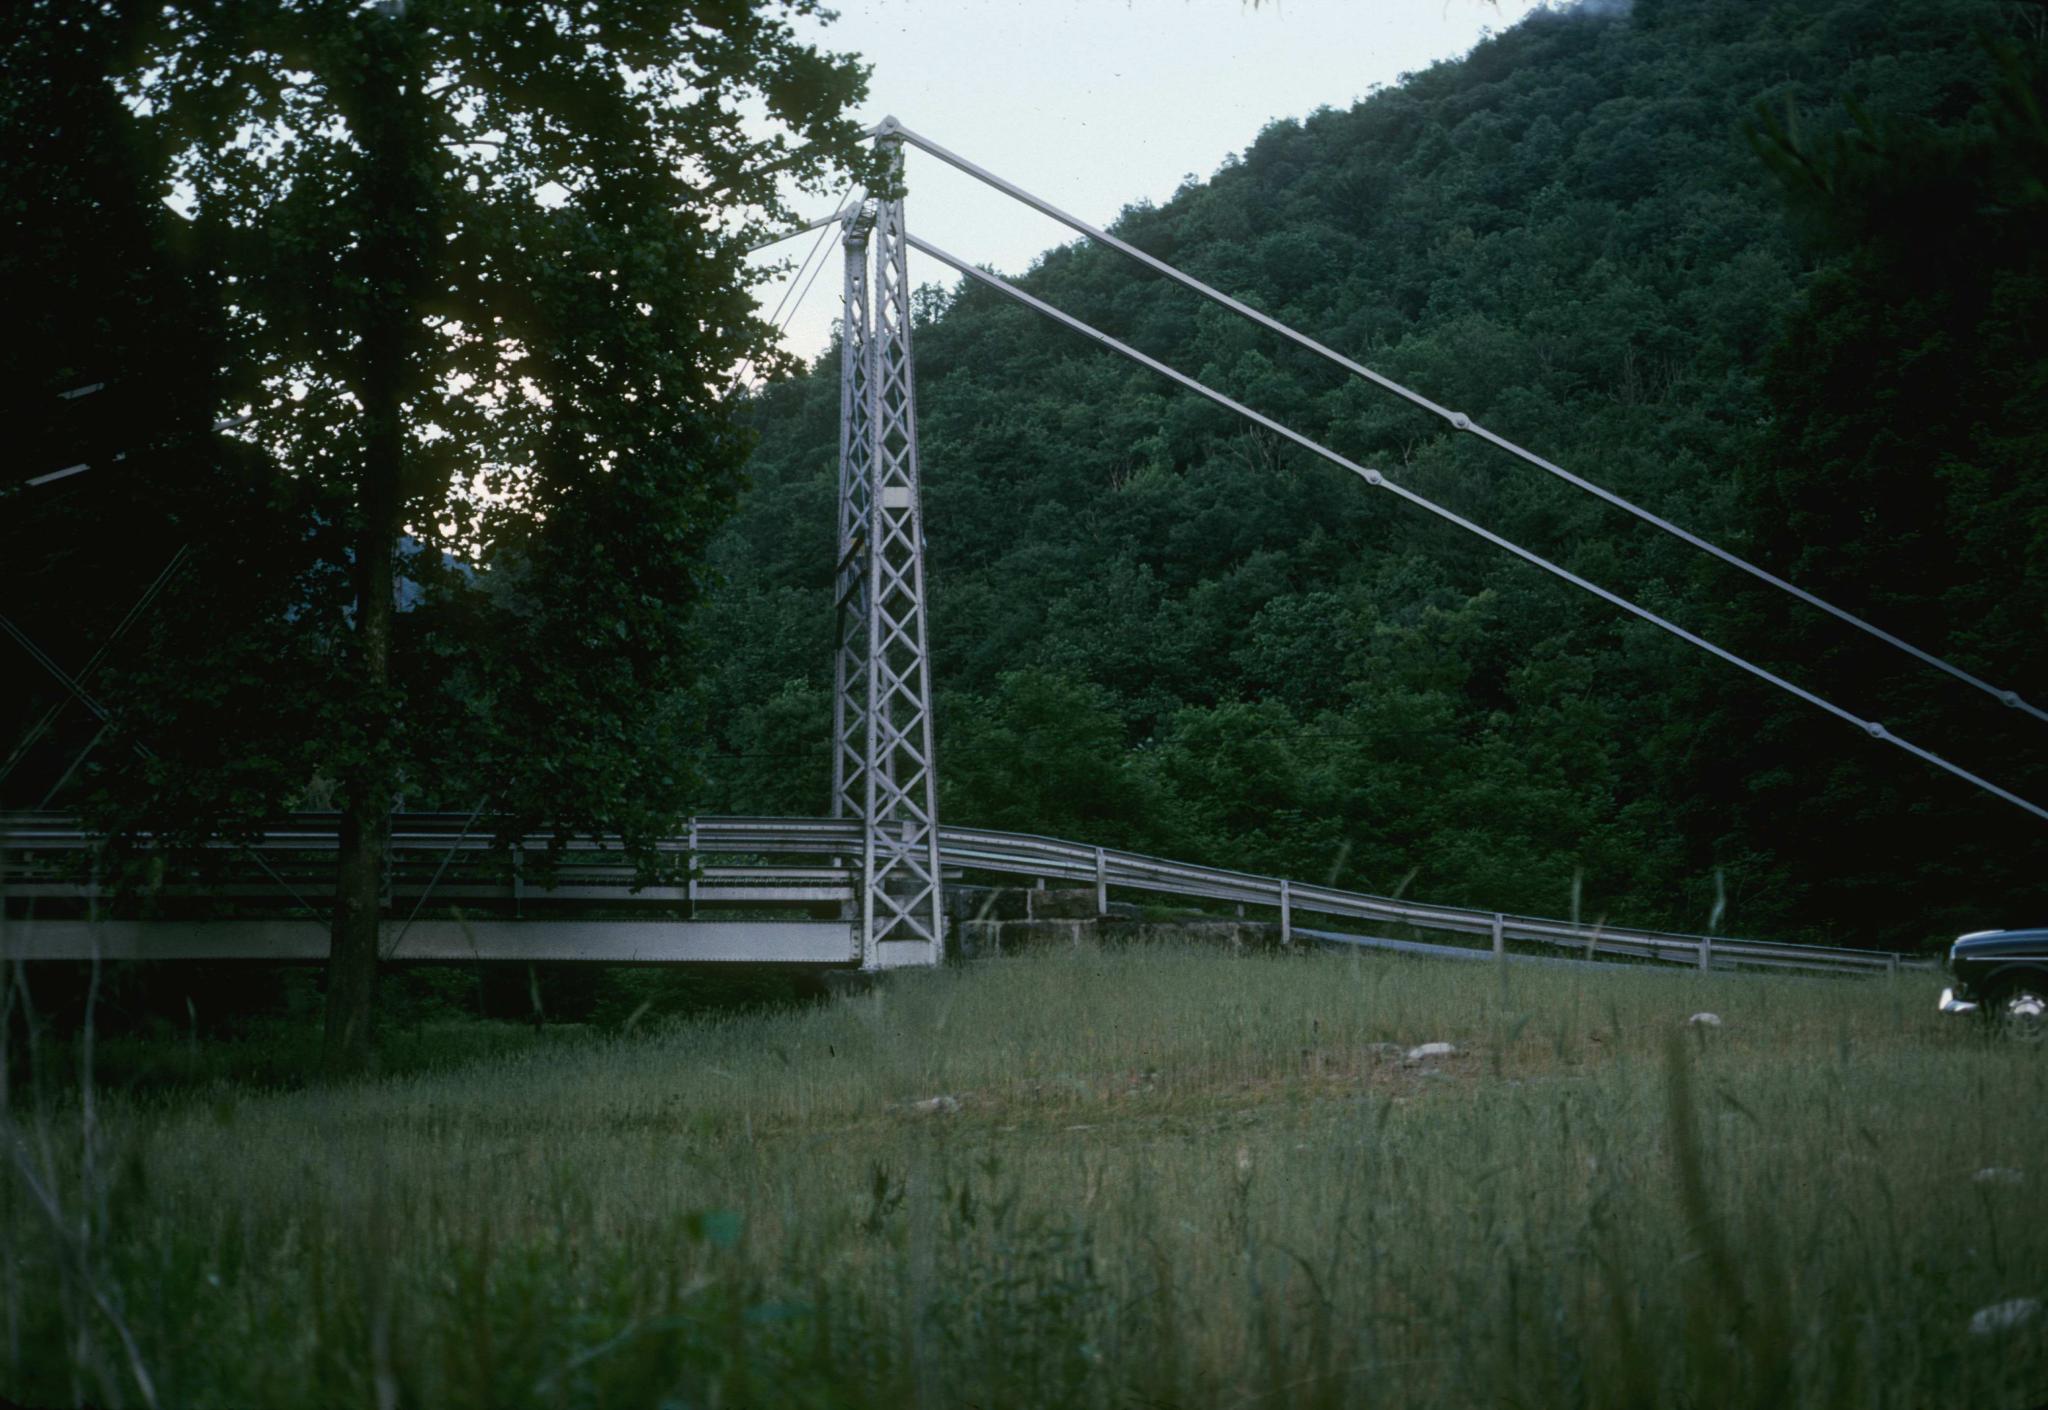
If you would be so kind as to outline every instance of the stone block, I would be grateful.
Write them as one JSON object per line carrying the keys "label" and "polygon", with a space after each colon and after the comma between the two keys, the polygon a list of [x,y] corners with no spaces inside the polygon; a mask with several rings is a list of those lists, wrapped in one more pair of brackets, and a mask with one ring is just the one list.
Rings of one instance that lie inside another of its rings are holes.
{"label": "stone block", "polygon": [[1146,921],[1135,914],[1136,907],[1122,906],[1110,917],[1005,919],[969,919],[959,922],[955,930],[957,952],[964,960],[1009,955],[1050,947],[1075,948],[1096,945],[1144,944],[1168,946],[1210,945],[1238,952],[1269,951],[1281,949],[1280,928],[1276,922],[1204,917]]}
{"label": "stone block", "polygon": [[953,931],[953,955],[962,960],[975,960],[989,957],[999,952],[998,922],[985,920],[962,920],[955,923]]}
{"label": "stone block", "polygon": [[1028,891],[1022,888],[953,887],[947,890],[946,903],[948,912],[964,921],[990,921],[1028,918]]}
{"label": "stone block", "polygon": [[982,920],[963,922],[960,927],[960,945],[963,955],[969,958],[985,958],[1053,947],[1075,948],[1096,941],[1096,927],[1093,921],[1059,920]]}
{"label": "stone block", "polygon": [[1280,926],[1275,922],[1219,918],[1184,918],[1158,921],[1131,921],[1111,920],[1102,923],[1103,941],[1164,945],[1212,945],[1238,952],[1277,950],[1281,948]]}
{"label": "stone block", "polygon": [[1028,900],[1028,914],[1031,919],[1068,919],[1091,920],[1098,916],[1096,890],[1090,886],[1086,888],[1058,888],[1034,889],[1025,893]]}

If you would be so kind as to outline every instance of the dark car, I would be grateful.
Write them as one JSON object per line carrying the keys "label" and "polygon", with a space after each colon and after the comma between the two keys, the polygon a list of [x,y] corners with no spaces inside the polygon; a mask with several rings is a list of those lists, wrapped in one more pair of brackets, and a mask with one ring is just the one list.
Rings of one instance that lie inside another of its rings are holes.
{"label": "dark car", "polygon": [[1947,962],[1954,984],[1942,992],[1939,1007],[1943,1013],[1980,1013],[2015,1036],[2038,1042],[2048,1031],[2048,928],[1975,932],[1958,938],[1951,947]]}

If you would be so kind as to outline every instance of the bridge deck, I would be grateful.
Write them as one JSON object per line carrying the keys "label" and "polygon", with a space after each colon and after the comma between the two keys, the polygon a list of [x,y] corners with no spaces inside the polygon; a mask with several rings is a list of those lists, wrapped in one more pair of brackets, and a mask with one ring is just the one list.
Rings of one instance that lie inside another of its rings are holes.
{"label": "bridge deck", "polygon": [[[816,913],[844,912],[859,893],[860,826],[849,819],[700,817],[656,848],[664,864],[645,884],[614,838],[552,839],[540,833],[501,847],[490,831],[450,815],[400,815],[393,828],[385,934],[405,936],[395,960],[570,959],[631,963],[726,962],[845,964],[861,959],[850,919],[820,920]],[[24,958],[85,958],[92,952],[86,913],[120,916],[97,930],[103,957],[321,959],[326,953],[320,902],[330,898],[338,835],[333,815],[294,815],[248,843],[214,843],[212,875],[172,873],[151,890],[148,905],[178,917],[135,922],[140,900],[93,885],[88,862],[97,840],[66,814],[0,814],[0,916],[9,916],[0,944]],[[1708,969],[1784,969],[1871,976],[1933,966],[1925,959],[1851,948],[1686,934],[1434,905],[1052,838],[974,828],[939,828],[943,879],[1005,875],[1094,891],[1099,912],[1113,894],[1246,908],[1277,916],[1284,935],[1307,920],[1444,933],[1489,942],[1492,952],[1527,945],[1576,956],[1644,958]],[[865,960],[872,968],[933,961],[932,946],[880,943]],[[297,912],[292,919],[204,920],[192,912],[206,907]],[[812,912],[809,919],[745,919],[746,912]],[[708,922],[698,912],[714,907],[735,918]],[[402,918],[425,910],[408,929]]]}
{"label": "bridge deck", "polygon": [[[388,960],[415,963],[485,961],[570,962],[621,964],[733,963],[844,966],[856,960],[852,927],[848,921],[739,920],[727,921],[618,921],[563,919],[544,921],[453,921],[424,919],[402,928],[387,926]],[[226,921],[151,921],[15,920],[0,931],[0,955],[17,960],[245,960],[279,962],[320,962],[329,958],[329,932],[323,921],[271,919]]]}

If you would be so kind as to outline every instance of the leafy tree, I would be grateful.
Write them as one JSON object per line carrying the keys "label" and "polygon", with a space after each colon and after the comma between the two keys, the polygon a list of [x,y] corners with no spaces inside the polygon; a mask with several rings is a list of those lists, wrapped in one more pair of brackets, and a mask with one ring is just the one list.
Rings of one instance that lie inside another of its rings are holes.
{"label": "leafy tree", "polygon": [[[2048,298],[2048,63],[2039,41],[1985,31],[1973,57],[1991,76],[1981,102],[1961,111],[1874,108],[1853,101],[1787,122],[1765,109],[1756,146],[1781,179],[1807,243],[1828,258],[1765,365],[1775,416],[1743,483],[1755,541],[1822,592],[1867,603],[1876,620],[2040,706],[2048,702],[2048,404],[2048,350],[2039,333]],[[1717,729],[1728,753],[1764,782],[1740,807],[1770,811],[1826,840],[1812,849],[1852,896],[1879,895],[1899,869],[1926,876],[1930,901],[1958,929],[2031,921],[2047,903],[2031,819],[1984,816],[1976,795],[1862,761],[1827,769],[1818,786],[1786,763],[1821,755],[1824,732],[1795,714],[1763,736]],[[1946,753],[2038,801],[2048,787],[2044,725],[1962,685],[1800,620],[1767,624],[1745,614],[1734,625],[1782,657],[1823,661],[1831,677],[1907,737],[1953,740]]]}
{"label": "leafy tree", "polygon": [[1108,844],[1122,844],[1147,835],[1154,801],[1130,769],[1125,752],[1125,731],[1108,690],[1042,669],[1003,672],[990,696],[966,696],[949,713],[948,746],[942,759],[943,811],[955,809],[987,826],[1086,838]]}
{"label": "leafy tree", "polygon": [[258,407],[249,436],[272,468],[239,496],[268,512],[210,517],[188,499],[183,526],[225,590],[228,564],[262,562],[248,592],[266,611],[228,613],[275,654],[199,612],[217,592],[171,598],[153,642],[118,679],[119,733],[155,754],[150,768],[101,771],[99,815],[118,829],[168,823],[184,835],[254,825],[319,777],[333,782],[342,836],[328,985],[327,1052],[334,1067],[360,1066],[371,1049],[384,843],[396,804],[474,807],[502,830],[620,828],[641,855],[687,804],[686,620],[705,583],[704,544],[735,495],[749,439],[720,396],[731,367],[776,356],[747,295],[749,237],[787,218],[782,192],[835,185],[866,164],[848,108],[864,91],[860,65],[798,42],[789,19],[817,11],[811,0],[687,0],[636,6],[388,0],[381,4],[256,0],[230,5],[30,5],[16,32],[88,34],[104,67],[68,81],[100,102],[109,85],[127,106],[151,195],[169,197],[190,215],[191,282],[216,325],[213,408]]}
{"label": "leafy tree", "polygon": [[[1271,124],[1209,179],[1123,214],[1118,234],[1557,461],[2036,698],[2042,696],[2040,407],[2039,7],[1988,0],[1643,0],[1549,10],[1349,108]],[[1086,683],[1122,727],[1123,774],[1145,789],[1144,845],[1222,863],[1289,866],[1482,906],[1556,910],[1580,873],[1586,914],[1692,927],[1704,923],[1723,872],[1734,929],[1903,946],[2047,904],[2029,820],[1441,525],[1416,516],[975,285],[963,286],[917,331],[941,777],[969,768],[945,801],[962,821],[1024,818],[1035,778],[1111,772],[1101,737],[1076,740],[1057,711],[1029,730],[1009,671]],[[1033,292],[1476,519],[2038,797],[2048,791],[2038,728],[1897,657],[1870,655],[1833,623],[1302,354],[1107,251],[1076,243],[1048,251],[1024,278]],[[816,566],[830,557],[829,503],[834,355],[755,400],[757,489],[728,529],[729,613],[830,618]],[[723,699],[761,699],[800,675],[829,710],[823,655],[784,631],[791,656],[733,653],[709,665]],[[1752,144],[1759,107],[1795,113],[1826,190],[1795,196]],[[957,755],[1001,729],[1001,775]]]}
{"label": "leafy tree", "polygon": [[[87,661],[159,572],[176,562],[190,585],[176,532],[165,532],[170,487],[246,470],[248,461],[212,446],[213,359],[203,352],[215,339],[193,276],[191,233],[154,196],[156,152],[106,79],[124,36],[67,9],[39,14],[13,10],[0,25],[0,137],[16,155],[0,193],[5,209],[0,275],[10,294],[0,402],[13,445],[0,515],[0,610],[98,699],[106,683]],[[100,721],[8,644],[8,750],[0,791],[9,806],[34,806],[75,775],[72,762],[91,756]],[[231,514],[234,496],[214,497]]]}

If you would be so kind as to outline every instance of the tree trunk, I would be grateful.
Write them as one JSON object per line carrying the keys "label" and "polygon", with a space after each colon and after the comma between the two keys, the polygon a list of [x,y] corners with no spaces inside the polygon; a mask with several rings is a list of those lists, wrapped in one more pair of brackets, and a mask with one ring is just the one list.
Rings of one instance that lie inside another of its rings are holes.
{"label": "tree trunk", "polygon": [[376,806],[373,787],[367,779],[351,785],[344,797],[327,981],[323,1062],[330,1076],[365,1071],[373,1054],[384,852],[389,830],[389,808]]}
{"label": "tree trunk", "polygon": [[373,371],[365,380],[367,432],[359,488],[362,523],[355,542],[355,627],[361,755],[342,779],[342,810],[327,985],[324,1061],[330,1076],[366,1069],[373,1053],[384,873],[396,779],[392,759],[395,705],[391,690],[391,645],[394,611],[393,562],[401,529],[399,483],[403,441],[396,376]]}
{"label": "tree trunk", "polygon": [[419,324],[413,301],[420,284],[429,206],[417,157],[425,131],[402,18],[366,20],[363,79],[353,123],[366,153],[360,203],[363,231],[361,270],[371,296],[364,312],[355,383],[362,405],[363,436],[357,487],[358,523],[354,548],[357,756],[342,776],[342,809],[328,972],[323,1061],[329,1076],[360,1072],[370,1064],[374,1051],[385,857],[397,789],[396,744],[401,704],[392,687],[391,657],[395,610],[394,563],[403,526],[404,410],[407,365]]}

